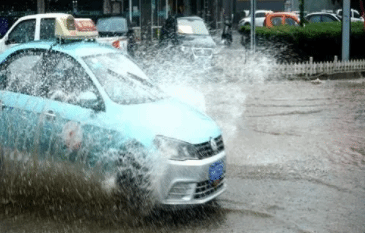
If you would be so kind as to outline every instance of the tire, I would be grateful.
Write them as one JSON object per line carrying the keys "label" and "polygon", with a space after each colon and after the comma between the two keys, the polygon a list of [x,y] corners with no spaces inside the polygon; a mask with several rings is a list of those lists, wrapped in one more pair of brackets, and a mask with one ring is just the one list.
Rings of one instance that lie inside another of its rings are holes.
{"label": "tire", "polygon": [[141,146],[137,143],[133,142],[127,144],[127,150],[121,152],[118,159],[117,163],[117,167],[116,182],[119,189],[121,195],[125,197],[126,203],[122,203],[130,208],[140,214],[144,215],[149,213],[153,206],[152,199],[152,192],[150,170],[149,165],[146,160],[146,154]]}

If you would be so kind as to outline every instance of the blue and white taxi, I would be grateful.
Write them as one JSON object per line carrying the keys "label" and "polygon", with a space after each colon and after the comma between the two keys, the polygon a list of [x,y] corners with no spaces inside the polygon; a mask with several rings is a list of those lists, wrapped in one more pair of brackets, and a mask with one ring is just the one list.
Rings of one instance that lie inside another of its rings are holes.
{"label": "blue and white taxi", "polygon": [[[79,34],[72,25],[72,18],[58,18],[56,25],[56,34],[59,39],[58,43],[41,41],[26,43],[13,47],[0,55],[0,148],[36,153],[41,158],[50,158],[54,161],[80,161],[90,168],[100,166],[107,172],[115,174],[117,186],[123,187],[134,186],[138,183],[145,182],[155,189],[153,193],[159,204],[165,205],[182,206],[202,204],[214,199],[225,191],[226,156],[221,131],[214,121],[196,108],[166,95],[147,77],[145,73],[120,50],[91,41],[77,39],[94,38],[93,32]],[[143,178],[139,177],[144,172],[151,174]],[[157,164],[154,168],[148,165]],[[142,170],[137,172],[128,169]],[[148,173],[148,168],[154,171]]]}

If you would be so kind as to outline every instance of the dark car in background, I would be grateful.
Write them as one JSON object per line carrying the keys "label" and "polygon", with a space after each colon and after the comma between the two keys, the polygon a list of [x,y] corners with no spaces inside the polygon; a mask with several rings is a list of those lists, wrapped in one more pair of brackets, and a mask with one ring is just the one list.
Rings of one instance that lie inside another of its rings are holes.
{"label": "dark car in background", "polygon": [[179,53],[189,60],[199,64],[202,63],[210,67],[212,65],[212,61],[216,45],[209,32],[202,18],[196,16],[184,17],[176,17],[170,16],[166,21],[161,30],[161,34],[159,43],[160,47],[165,48],[169,47],[176,48]]}
{"label": "dark car in background", "polygon": [[96,20],[96,26],[99,33],[99,37],[105,38],[106,42],[112,45],[117,48],[121,48],[127,50],[129,54],[133,56],[136,48],[136,40],[134,32],[132,25],[125,17],[117,16],[104,16],[106,17],[101,17]]}

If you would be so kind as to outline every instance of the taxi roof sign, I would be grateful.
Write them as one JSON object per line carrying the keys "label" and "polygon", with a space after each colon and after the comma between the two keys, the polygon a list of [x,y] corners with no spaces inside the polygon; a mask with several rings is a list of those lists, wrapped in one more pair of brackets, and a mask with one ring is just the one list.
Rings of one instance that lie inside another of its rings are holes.
{"label": "taxi roof sign", "polygon": [[94,23],[91,19],[79,18],[81,19],[76,19],[71,15],[64,15],[66,16],[57,17],[56,20],[55,31],[55,35],[57,38],[64,39],[72,40],[87,39],[93,39],[97,37],[98,37],[98,32]]}

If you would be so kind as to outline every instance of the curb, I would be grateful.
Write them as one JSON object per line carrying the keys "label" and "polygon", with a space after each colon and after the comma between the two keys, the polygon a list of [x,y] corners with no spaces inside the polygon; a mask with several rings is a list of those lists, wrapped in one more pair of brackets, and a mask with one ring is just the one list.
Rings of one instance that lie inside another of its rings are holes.
{"label": "curb", "polygon": [[352,71],[348,72],[332,73],[328,74],[324,73],[311,76],[302,76],[290,77],[287,79],[292,80],[305,80],[310,81],[318,79],[321,80],[339,80],[354,79],[358,79],[365,78],[365,71]]}

